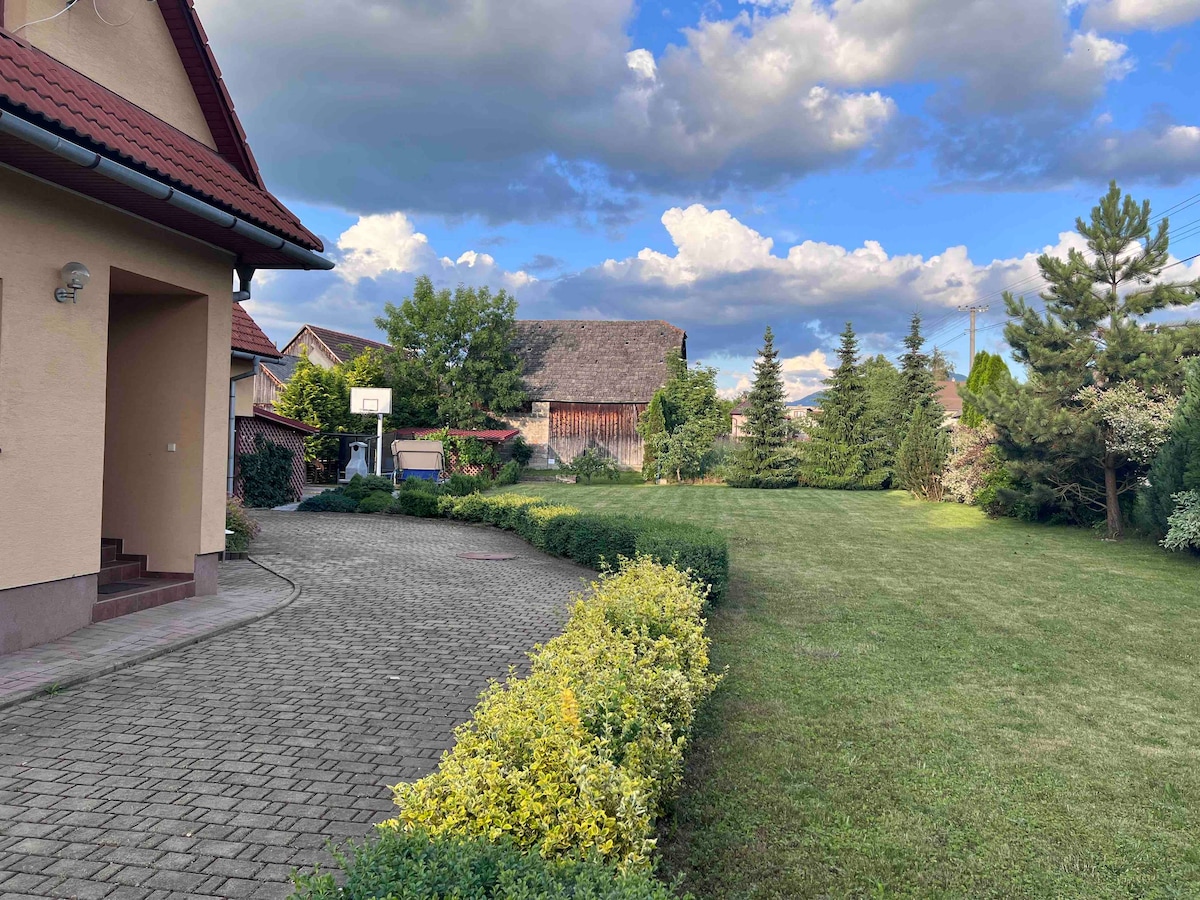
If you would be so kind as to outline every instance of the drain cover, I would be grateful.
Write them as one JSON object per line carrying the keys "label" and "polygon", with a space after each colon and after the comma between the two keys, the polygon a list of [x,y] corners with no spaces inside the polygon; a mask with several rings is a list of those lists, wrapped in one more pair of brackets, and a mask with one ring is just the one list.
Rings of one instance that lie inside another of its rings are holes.
{"label": "drain cover", "polygon": [[517,558],[515,554],[476,552],[469,552],[457,555],[459,558],[469,560],[494,561],[500,561],[511,560]]}

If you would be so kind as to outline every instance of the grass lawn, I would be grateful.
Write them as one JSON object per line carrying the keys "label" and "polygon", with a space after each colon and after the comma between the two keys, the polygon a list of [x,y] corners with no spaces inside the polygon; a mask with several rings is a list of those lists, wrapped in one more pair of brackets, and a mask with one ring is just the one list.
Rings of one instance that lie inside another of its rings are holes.
{"label": "grass lawn", "polygon": [[659,842],[669,871],[684,874],[686,888],[703,898],[902,897],[1072,898],[1200,897],[1200,563],[1135,542],[1111,545],[1086,532],[988,520],[971,507],[919,504],[904,495],[808,491],[735,491],[718,487],[652,487],[539,484],[514,488],[591,510],[646,514],[712,524],[730,535],[733,565],[731,598],[710,617],[716,665],[729,668],[727,680],[705,709],[681,796]]}

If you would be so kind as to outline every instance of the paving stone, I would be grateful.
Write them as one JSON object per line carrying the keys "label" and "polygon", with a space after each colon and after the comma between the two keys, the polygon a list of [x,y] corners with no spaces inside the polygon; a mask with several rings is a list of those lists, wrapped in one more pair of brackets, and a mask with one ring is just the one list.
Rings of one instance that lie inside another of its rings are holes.
{"label": "paving stone", "polygon": [[[175,900],[180,896],[287,898],[291,871],[327,859],[326,842],[368,836],[372,824],[392,815],[390,786],[431,772],[488,680],[524,664],[526,650],[561,630],[568,597],[590,573],[537,553],[511,534],[439,521],[268,512],[254,553],[267,565],[303,586],[297,602],[259,621],[119,672],[8,708],[0,714],[0,897],[96,896],[108,900]],[[516,554],[510,562],[483,562],[458,559],[466,551]],[[235,573],[245,591],[256,568]]]}

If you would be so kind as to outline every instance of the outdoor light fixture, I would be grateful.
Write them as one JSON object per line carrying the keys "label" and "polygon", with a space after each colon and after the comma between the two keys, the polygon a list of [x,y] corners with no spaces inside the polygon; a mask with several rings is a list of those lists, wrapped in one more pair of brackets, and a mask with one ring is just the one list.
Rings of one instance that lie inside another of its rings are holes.
{"label": "outdoor light fixture", "polygon": [[76,302],[77,292],[85,287],[90,279],[90,273],[86,266],[77,262],[70,262],[63,266],[61,273],[63,287],[56,289],[55,298],[59,303]]}

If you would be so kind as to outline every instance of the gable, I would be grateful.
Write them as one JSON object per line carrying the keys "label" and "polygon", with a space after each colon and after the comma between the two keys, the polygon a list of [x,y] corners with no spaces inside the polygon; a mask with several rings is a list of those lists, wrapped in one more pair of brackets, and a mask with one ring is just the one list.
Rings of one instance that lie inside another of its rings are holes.
{"label": "gable", "polygon": [[[24,23],[36,21],[63,10],[62,0],[5,0],[5,27],[43,52],[104,86],[210,148],[220,149],[169,26],[158,4],[140,0],[103,0],[99,3],[79,2],[62,14],[46,22],[21,28]],[[171,0],[163,0],[164,7],[169,6]]]}

